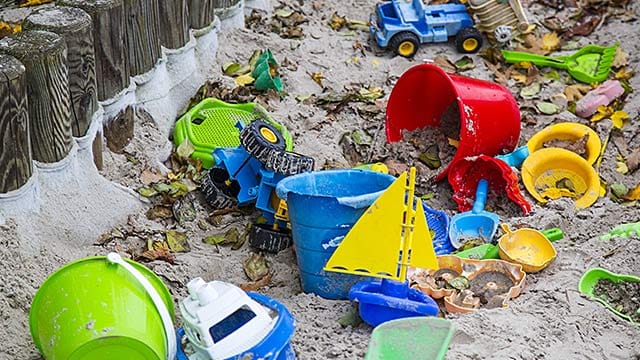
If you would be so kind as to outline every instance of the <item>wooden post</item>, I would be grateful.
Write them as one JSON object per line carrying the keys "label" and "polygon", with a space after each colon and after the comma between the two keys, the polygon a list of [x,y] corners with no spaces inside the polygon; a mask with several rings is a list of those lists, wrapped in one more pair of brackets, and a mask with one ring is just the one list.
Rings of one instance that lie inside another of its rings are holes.
{"label": "wooden post", "polygon": [[131,76],[135,76],[145,73],[153,68],[160,55],[161,48],[159,35],[160,31],[159,11],[158,0],[124,0],[125,28],[126,37],[125,42],[128,55],[128,64]]}
{"label": "wooden post", "polygon": [[91,123],[93,116],[97,109],[95,66],[91,17],[83,9],[72,7],[46,7],[38,10],[28,16],[23,23],[24,30],[44,30],[53,32],[63,37],[67,47],[67,60],[66,64],[68,71],[70,96],[71,100],[71,119],[73,136],[80,137],[85,135]]}
{"label": "wooden post", "polygon": [[126,63],[124,13],[123,0],[58,0],[57,4],[61,6],[69,6],[81,8],[91,16],[93,23],[93,42],[95,58],[95,69],[98,101],[103,101],[111,98],[129,86],[130,76]]}
{"label": "wooden post", "polygon": [[0,54],[0,193],[6,193],[19,188],[26,183],[32,174],[32,163],[29,139],[29,132],[25,67],[15,57]]}
{"label": "wooden post", "polygon": [[222,9],[226,9],[232,7],[236,5],[241,1],[239,0],[213,0],[214,7],[218,10]]}
{"label": "wooden post", "polygon": [[160,33],[161,45],[169,49],[178,49],[185,45],[189,40],[188,8],[186,0],[164,0],[159,2],[160,24]]}
{"label": "wooden post", "polygon": [[194,29],[200,29],[204,28],[208,26],[214,21],[215,15],[215,0],[188,0],[189,26]]}
{"label": "wooden post", "polygon": [[47,163],[60,161],[70,152],[73,142],[71,126],[69,88],[68,77],[66,65],[66,47],[63,39],[55,33],[34,30],[22,32],[0,39],[0,52],[7,53],[15,57],[25,65],[28,101],[30,140],[34,160]]}

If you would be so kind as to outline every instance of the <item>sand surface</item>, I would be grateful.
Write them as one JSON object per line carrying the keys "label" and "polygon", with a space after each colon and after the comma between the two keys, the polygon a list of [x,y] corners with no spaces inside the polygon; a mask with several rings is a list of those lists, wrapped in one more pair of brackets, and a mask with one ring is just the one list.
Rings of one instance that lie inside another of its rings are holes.
{"label": "sand surface", "polygon": [[[92,175],[83,181],[82,167],[59,181],[53,197],[44,195],[39,212],[16,217],[0,215],[0,359],[40,359],[29,334],[29,311],[32,297],[48,275],[67,262],[89,255],[103,255],[115,249],[124,253],[140,248],[141,237],[132,236],[100,246],[94,245],[102,234],[116,228],[128,234],[157,234],[169,229],[186,232],[191,251],[175,254],[175,265],[160,260],[146,263],[170,289],[176,303],[186,295],[186,283],[194,277],[240,284],[250,282],[241,267],[251,250],[246,242],[238,251],[222,245],[218,249],[201,241],[205,236],[223,234],[232,227],[242,231],[257,215],[226,214],[208,222],[209,210],[196,190],[190,199],[194,205],[196,219],[182,223],[165,220],[148,220],[145,214],[150,206],[132,193],[143,185],[141,177],[144,170],[161,170],[157,164],[166,159],[168,140],[149,117],[137,116],[134,137],[125,150],[138,161],[134,164],[124,155],[105,151],[101,181]],[[480,310],[472,314],[446,314],[456,328],[446,359],[640,359],[640,328],[616,316],[599,304],[580,295],[577,289],[579,279],[588,268],[601,267],[619,273],[640,275],[638,236],[600,241],[599,237],[617,224],[640,221],[638,203],[623,205],[611,200],[608,194],[586,209],[576,211],[572,199],[559,199],[540,206],[523,190],[533,209],[526,217],[503,196],[490,204],[506,223],[541,229],[560,227],[566,237],[555,244],[558,254],[554,262],[542,272],[527,275],[524,291],[505,309]],[[281,99],[260,99],[270,113],[291,131],[297,152],[316,158],[316,169],[352,166],[339,143],[344,133],[365,130],[371,142],[360,146],[364,161],[406,161],[414,157],[386,144],[384,133],[384,112],[369,116],[355,102],[334,113],[296,100],[298,96],[320,95],[325,91],[342,92],[351,82],[383,89],[385,96],[379,104],[383,108],[396,80],[406,69],[442,54],[453,61],[462,57],[452,43],[423,45],[413,60],[396,57],[375,47],[366,31],[332,30],[327,24],[334,11],[350,19],[366,21],[375,4],[365,0],[288,2],[293,9],[302,9],[308,21],[302,24],[305,40],[284,39],[269,31],[268,24],[250,29],[227,30],[219,35],[220,47],[216,56],[219,66],[230,61],[245,63],[254,49],[270,48],[281,65],[287,59],[291,65],[280,67],[286,93]],[[274,277],[259,291],[283,302],[295,316],[297,329],[291,341],[299,359],[361,359],[365,355],[372,328],[365,324],[343,327],[336,321],[354,310],[350,301],[331,301],[302,291],[295,256],[290,248],[276,255],[266,255]],[[627,8],[629,17],[613,17],[602,23],[589,37],[574,36],[580,46],[588,44],[608,45],[618,41],[629,57],[629,68],[640,67],[639,2],[631,0]],[[636,75],[629,82],[634,91],[627,97],[624,109],[632,118],[622,130],[630,149],[639,147],[640,77]],[[601,178],[609,184],[622,183],[631,189],[640,183],[640,170],[626,175],[616,172],[617,147],[609,142],[599,170]],[[435,195],[427,204],[451,215],[457,212],[448,181],[433,183],[426,180],[427,172],[421,172],[418,190]],[[519,145],[548,124],[566,121],[589,123],[565,110],[555,115],[535,114],[522,107],[532,121],[523,122]],[[495,79],[478,55],[471,55],[476,67],[460,74],[486,80]],[[555,12],[550,8],[526,1],[525,8],[535,24]],[[545,100],[564,90],[565,81],[547,81],[536,101]],[[605,119],[593,127],[604,140],[611,126]],[[213,80],[233,87],[233,81],[218,68]],[[521,86],[510,80],[507,85],[522,106],[525,102],[517,95]],[[322,73],[324,89],[311,78],[311,73]],[[356,42],[367,47],[363,51],[353,48]],[[100,214],[87,220],[85,213]],[[91,167],[86,158],[78,164]]]}

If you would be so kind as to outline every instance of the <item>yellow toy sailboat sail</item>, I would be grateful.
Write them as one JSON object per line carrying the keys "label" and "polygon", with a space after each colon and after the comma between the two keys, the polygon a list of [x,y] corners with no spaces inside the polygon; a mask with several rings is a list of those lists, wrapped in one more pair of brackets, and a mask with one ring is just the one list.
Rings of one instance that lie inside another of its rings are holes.
{"label": "yellow toy sailboat sail", "polygon": [[415,198],[415,178],[416,170],[412,167],[407,178],[407,171],[400,175],[394,182],[367,210],[348,233],[327,263],[323,270],[328,271],[384,278],[404,282],[408,266],[432,269],[438,269],[437,261],[421,200]]}

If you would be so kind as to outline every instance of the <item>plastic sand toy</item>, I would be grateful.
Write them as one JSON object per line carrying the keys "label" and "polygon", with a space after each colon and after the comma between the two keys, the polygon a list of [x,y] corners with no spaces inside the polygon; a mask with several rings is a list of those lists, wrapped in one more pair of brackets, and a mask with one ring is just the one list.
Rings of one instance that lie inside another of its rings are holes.
{"label": "plastic sand toy", "polygon": [[438,270],[415,269],[410,275],[411,287],[419,290],[436,299],[443,298],[446,310],[451,313],[467,313],[475,311],[480,308],[504,308],[508,306],[509,300],[518,296],[523,289],[526,276],[521,265],[512,263],[502,260],[481,260],[465,259],[452,255],[438,256]]}
{"label": "plastic sand toy", "polygon": [[[484,244],[468,249],[454,253],[453,255],[463,258],[476,259],[499,259],[500,257],[498,245],[490,244]],[[550,242],[554,242],[562,239],[564,235],[561,229],[557,228],[553,228],[540,231]]]}
{"label": "plastic sand toy", "polygon": [[[640,327],[640,302],[637,297],[640,290],[640,277],[631,275],[614,273],[601,268],[592,268],[585,273],[580,280],[578,287],[580,292],[592,299],[602,304],[608,309],[617,315]],[[617,294],[606,294],[605,289],[599,289],[599,282],[602,282],[610,287],[619,288],[614,292]],[[636,290],[623,289],[625,285]],[[615,305],[613,301],[620,303]]]}
{"label": "plastic sand toy", "polygon": [[507,63],[526,62],[530,62],[537,65],[546,66],[567,70],[572,77],[577,80],[587,84],[603,82],[608,77],[616,51],[618,44],[607,47],[592,45],[588,45],[568,56],[545,56],[522,52],[502,50],[502,54]]}
{"label": "plastic sand toy", "polygon": [[414,196],[416,169],[411,167],[409,174],[403,173],[375,201],[347,234],[326,264],[323,270],[342,273],[364,275],[383,279],[380,281],[363,281],[354,285],[349,292],[349,298],[353,301],[359,302],[360,317],[372,327],[388,321],[401,318],[424,315],[435,316],[440,310],[433,299],[417,290],[409,288],[407,281],[407,270],[409,266],[431,269],[437,269],[437,263],[421,200]]}
{"label": "plastic sand toy", "polygon": [[189,296],[179,304],[185,327],[178,330],[178,338],[185,336],[186,342],[178,353],[177,360],[256,359],[295,360],[295,354],[290,344],[290,338],[294,332],[294,319],[285,306],[273,299],[257,293],[246,293],[234,285],[219,281],[206,282],[200,278],[195,278],[188,283]]}
{"label": "plastic sand toy", "polygon": [[609,240],[613,238],[620,237],[629,237],[634,235],[640,237],[640,222],[631,223],[621,224],[616,226],[608,233],[600,236],[600,240]]}
{"label": "plastic sand toy", "polygon": [[364,360],[380,360],[391,359],[400,360],[404,359],[437,360],[443,360],[455,331],[453,323],[446,319],[435,317],[411,317],[384,322],[373,330],[366,355]]}
{"label": "plastic sand toy", "polygon": [[191,157],[201,159],[205,169],[211,168],[215,163],[212,154],[215,149],[236,147],[240,145],[239,134],[241,130],[235,125],[240,121],[244,126],[257,119],[262,119],[277,129],[285,139],[286,150],[291,151],[293,147],[293,142],[287,129],[273,119],[264,108],[257,104],[252,103],[236,104],[230,104],[214,98],[205,98],[181,117],[176,123],[174,133],[174,144],[178,146],[187,139],[194,145],[194,151]]}
{"label": "plastic sand toy", "polygon": [[507,233],[498,240],[499,255],[501,259],[522,265],[524,271],[528,273],[534,273],[542,270],[548,266],[556,257],[556,250],[544,234],[536,230],[528,228],[523,228],[512,231],[507,224],[501,224],[502,229]]}
{"label": "plastic sand toy", "polygon": [[490,243],[494,236],[499,222],[499,215],[484,210],[487,195],[488,183],[485,179],[480,179],[477,184],[476,195],[472,211],[470,211],[454,215],[451,219],[449,230],[449,237],[453,246],[458,249],[466,239],[480,238],[485,242]]}
{"label": "plastic sand toy", "polygon": [[596,113],[598,107],[608,105],[616,98],[624,94],[624,89],[618,80],[607,80],[600,85],[595,89],[590,91],[582,98],[576,102],[576,115],[577,115],[583,118],[587,118]]}
{"label": "plastic sand toy", "polygon": [[510,91],[503,86],[492,82],[447,73],[439,67],[428,63],[414,66],[403,73],[396,83],[389,97],[386,113],[385,129],[388,143],[403,140],[402,130],[411,131],[429,126],[441,128],[442,119],[451,117],[460,134],[451,134],[450,138],[458,141],[458,146],[452,160],[447,164],[443,163],[440,172],[433,180],[438,181],[444,178],[449,170],[450,165],[461,159],[482,154],[489,156],[508,153],[514,150],[518,143],[521,128],[519,107]]}
{"label": "plastic sand toy", "polygon": [[534,152],[523,162],[521,175],[523,182],[528,192],[541,203],[546,203],[548,199],[557,199],[561,197],[569,197],[575,199],[575,208],[582,209],[590,206],[599,198],[600,180],[596,171],[583,157],[571,151],[560,148],[545,148]]}
{"label": "plastic sand toy", "polygon": [[[593,164],[599,156],[601,149],[601,142],[599,137],[595,131],[589,127],[580,123],[570,122],[563,122],[550,125],[533,135],[526,145],[519,147],[510,154],[502,155],[497,155],[496,158],[506,162],[509,166],[520,167],[525,159],[532,153],[543,148],[552,147],[559,147],[556,145],[563,142],[568,146],[575,146],[576,150],[580,151],[589,164]],[[581,149],[576,144],[580,142],[585,142]]]}

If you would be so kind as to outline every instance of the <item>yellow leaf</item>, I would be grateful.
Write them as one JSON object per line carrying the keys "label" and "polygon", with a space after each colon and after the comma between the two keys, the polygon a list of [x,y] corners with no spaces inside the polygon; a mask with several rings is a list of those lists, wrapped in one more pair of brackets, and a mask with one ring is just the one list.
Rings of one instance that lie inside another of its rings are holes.
{"label": "yellow leaf", "polygon": [[625,195],[622,198],[626,200],[632,201],[636,200],[640,200],[640,184],[638,184],[635,188],[631,190]]}
{"label": "yellow leaf", "polygon": [[627,174],[629,170],[625,162],[620,162],[619,160],[616,165],[616,171],[622,174]]}
{"label": "yellow leaf", "polygon": [[532,67],[533,65],[534,64],[528,61],[522,61],[514,64],[514,68],[519,69],[528,69]]}
{"label": "yellow leaf", "polygon": [[624,111],[620,110],[615,112],[611,115],[611,119],[615,128],[621,129],[624,125],[624,121],[629,119],[629,115]]}
{"label": "yellow leaf", "polygon": [[459,140],[457,140],[452,138],[448,138],[448,141],[449,145],[450,145],[457,148],[459,145]]}
{"label": "yellow leaf", "polygon": [[592,122],[596,122],[608,117],[612,114],[613,114],[613,110],[611,108],[604,105],[600,105],[597,109],[597,113],[592,116],[591,121]]}
{"label": "yellow leaf", "polygon": [[627,80],[631,78],[634,74],[634,70],[632,69],[631,69],[628,71],[627,72],[626,67],[623,67],[615,73],[614,78],[620,80]]}
{"label": "yellow leaf", "polygon": [[516,72],[511,74],[511,78],[516,81],[520,83],[526,83],[527,77],[526,75],[518,72]]}
{"label": "yellow leaf", "polygon": [[628,61],[629,54],[624,51],[621,47],[617,47],[614,59],[612,65],[614,68],[618,68],[622,66],[625,66],[629,64],[629,59]]}
{"label": "yellow leaf", "polygon": [[253,83],[255,79],[249,74],[245,74],[240,76],[239,76],[234,79],[235,83],[239,86],[244,86]]}
{"label": "yellow leaf", "polygon": [[551,33],[544,34],[542,37],[542,47],[543,49],[551,51],[556,50],[560,48],[560,39],[556,33],[555,32],[551,32]]}
{"label": "yellow leaf", "polygon": [[373,59],[372,62],[373,67],[376,68],[380,63],[377,59]]}
{"label": "yellow leaf", "polygon": [[325,79],[324,74],[317,72],[310,74],[312,78],[319,86],[323,87],[322,80]]}

